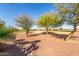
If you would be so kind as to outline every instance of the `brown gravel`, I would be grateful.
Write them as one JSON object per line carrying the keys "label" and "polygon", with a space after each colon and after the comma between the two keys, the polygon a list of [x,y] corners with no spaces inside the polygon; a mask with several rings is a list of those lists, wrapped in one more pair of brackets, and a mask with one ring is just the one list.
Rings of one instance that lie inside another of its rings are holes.
{"label": "brown gravel", "polygon": [[[57,34],[51,35],[40,34],[40,35],[35,33],[35,35],[33,32],[32,36],[31,36],[28,38],[27,38],[25,33],[23,32],[18,32],[16,36],[16,40],[20,40],[25,39],[26,43],[28,41],[39,40],[40,40],[40,42],[36,44],[40,47],[38,49],[34,51],[35,55],[40,56],[79,56],[79,32],[74,33],[72,40],[64,41],[63,40],[63,36],[57,35],[59,34],[55,35]],[[15,50],[14,46],[12,50],[13,54],[18,54],[14,52],[16,52],[18,51],[18,49],[16,49],[16,51]],[[65,33],[64,31],[63,33]],[[60,33],[61,35],[61,32]],[[28,44],[26,44],[26,45],[27,45]],[[9,50],[9,52],[10,52],[10,51]],[[19,51],[19,52],[20,52],[21,51]]]}

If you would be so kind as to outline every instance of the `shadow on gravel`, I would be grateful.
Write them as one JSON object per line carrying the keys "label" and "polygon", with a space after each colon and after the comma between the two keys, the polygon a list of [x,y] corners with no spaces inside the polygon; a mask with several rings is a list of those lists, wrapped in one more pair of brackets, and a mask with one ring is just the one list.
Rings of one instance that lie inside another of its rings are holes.
{"label": "shadow on gravel", "polygon": [[[0,56],[25,56],[29,55],[34,51],[38,49],[39,47],[37,43],[41,42],[39,41],[41,40],[28,41],[23,41],[26,39],[20,39],[12,42],[14,42],[14,44],[11,49],[9,49],[1,53],[0,52]],[[29,46],[28,47],[24,48],[22,47],[25,45]],[[32,55],[34,55],[33,53]],[[30,44],[31,45],[29,45],[29,44]]]}
{"label": "shadow on gravel", "polygon": [[[51,32],[47,33],[53,37],[55,37],[59,39],[59,38],[62,39],[67,39],[65,38],[69,35],[64,34],[60,34],[53,32]],[[46,35],[46,32],[42,32],[42,33],[37,34],[39,33],[35,34],[31,34],[30,36],[38,36],[42,34],[42,35]],[[75,36],[72,36],[71,39],[74,40],[78,39],[79,37]]]}
{"label": "shadow on gravel", "polygon": [[[49,32],[48,34],[54,37],[59,38],[64,38],[68,36],[68,35],[55,33],[53,32]],[[32,34],[29,36],[38,36],[42,34],[42,35],[46,35],[46,32],[41,32],[43,33],[36,34]]]}

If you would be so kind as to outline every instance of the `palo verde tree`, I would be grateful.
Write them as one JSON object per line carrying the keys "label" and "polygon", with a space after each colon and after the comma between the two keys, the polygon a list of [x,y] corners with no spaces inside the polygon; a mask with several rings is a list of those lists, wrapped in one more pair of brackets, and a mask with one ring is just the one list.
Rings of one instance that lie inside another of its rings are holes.
{"label": "palo verde tree", "polygon": [[47,35],[48,33],[49,28],[53,28],[52,27],[54,28],[60,26],[62,24],[62,20],[60,18],[59,19],[57,14],[44,13],[46,14],[44,14],[38,18],[37,22],[36,20],[38,26],[43,27],[41,28],[45,28]]}
{"label": "palo verde tree", "polygon": [[25,15],[21,15],[17,17],[16,16],[15,22],[16,20],[16,25],[19,27],[23,28],[26,32],[27,38],[30,30],[30,28],[31,28],[33,23],[32,22],[29,16]]}
{"label": "palo verde tree", "polygon": [[65,40],[69,40],[72,36],[73,34],[77,29],[77,27],[79,23],[79,3],[72,3],[74,4],[70,3],[71,4],[56,4],[57,9],[60,14],[60,18],[61,16],[63,20],[64,18],[64,21],[68,22],[66,23],[73,26],[73,30],[68,36]]}

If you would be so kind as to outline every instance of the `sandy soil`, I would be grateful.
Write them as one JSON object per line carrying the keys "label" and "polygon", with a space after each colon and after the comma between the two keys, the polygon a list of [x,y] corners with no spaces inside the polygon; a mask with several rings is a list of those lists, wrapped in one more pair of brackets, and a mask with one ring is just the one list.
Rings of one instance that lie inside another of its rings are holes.
{"label": "sandy soil", "polygon": [[[16,39],[17,40],[25,40],[22,42],[28,42],[26,41],[30,42],[39,40],[39,42],[37,42],[34,44],[35,43],[27,44],[27,43],[22,46],[28,50],[32,50],[32,51],[29,52],[37,56],[79,56],[79,32],[74,33],[73,38],[72,36],[71,40],[65,41],[63,41],[64,36],[68,34],[69,34],[69,32],[58,32],[57,34],[57,32],[49,34],[50,35],[47,35],[43,33],[41,35],[41,32],[37,33],[38,32],[32,33],[31,33],[29,38],[27,38],[25,33],[23,32],[17,32]],[[13,47],[12,51],[15,55],[16,54],[18,53],[14,53],[17,52],[18,50],[19,49],[14,49]],[[35,46],[38,46],[38,49],[33,50],[31,49],[34,49]],[[63,34],[65,33],[65,35]],[[27,49],[28,48],[30,49]]]}
{"label": "sandy soil", "polygon": [[[27,40],[41,40],[41,42],[40,43],[38,43],[39,48],[35,52],[36,55],[45,56],[47,55],[47,56],[58,55],[58,56],[61,55],[62,56],[63,55],[64,56],[64,55],[71,56],[71,55],[79,55],[79,42],[78,41],[79,41],[79,38],[78,35],[79,35],[79,32],[76,32],[76,33],[75,32],[73,36],[75,36],[75,37],[72,37],[72,40],[66,41],[65,42],[63,41],[63,35],[65,33],[65,34],[69,34],[69,32],[55,32],[56,34],[53,35],[45,35],[45,34],[40,34],[39,36],[37,31],[37,33],[36,32],[32,34],[32,36],[30,38],[26,39],[26,42]],[[22,37],[24,38],[25,35],[23,36],[23,33],[19,34],[19,36],[20,36],[19,39],[21,39]],[[40,32],[39,32],[40,33]],[[25,33],[24,33],[25,34]],[[36,34],[36,35],[35,35]],[[17,38],[18,38],[18,37]],[[21,38],[20,37],[21,37]]]}

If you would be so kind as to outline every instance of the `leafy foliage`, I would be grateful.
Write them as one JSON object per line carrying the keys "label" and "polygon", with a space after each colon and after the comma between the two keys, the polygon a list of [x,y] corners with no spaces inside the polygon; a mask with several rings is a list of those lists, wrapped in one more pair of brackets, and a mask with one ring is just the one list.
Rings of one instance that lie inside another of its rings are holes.
{"label": "leafy foliage", "polygon": [[[67,24],[74,25],[75,23],[78,24],[79,22],[79,16],[78,18],[79,14],[79,4],[78,3],[74,3],[68,4],[69,3],[65,4],[56,4],[58,12],[60,13],[60,17],[61,15],[65,21],[67,21]],[[61,9],[61,7],[62,7],[62,8]],[[64,16],[65,17],[63,17],[63,16]]]}
{"label": "leafy foliage", "polygon": [[13,31],[8,28],[4,26],[1,26],[0,29],[0,40],[10,40],[15,38],[13,32],[15,31]]}
{"label": "leafy foliage", "polygon": [[29,16],[21,15],[22,16],[18,16],[15,21],[16,21],[16,25],[19,27],[22,27],[24,29],[29,29],[32,25],[32,23],[30,19],[29,20]]}
{"label": "leafy foliage", "polygon": [[47,14],[49,13],[45,14],[38,18],[40,19],[37,20],[37,24],[41,27],[49,28],[53,27],[57,27],[60,26],[63,22],[60,18],[59,19],[57,14]]}
{"label": "leafy foliage", "polygon": [[11,33],[14,33],[10,30],[6,28],[0,28],[0,39],[7,40],[12,39],[13,38],[13,34]]}
{"label": "leafy foliage", "polygon": [[51,19],[52,21],[52,17],[47,14],[44,14],[44,15],[40,17],[37,21],[37,24],[41,27],[48,27],[52,24]]}
{"label": "leafy foliage", "polygon": [[[58,4],[57,6],[58,8],[57,9],[60,14],[60,15],[65,22],[66,20],[67,24],[68,24],[73,26],[73,30],[68,36],[66,39],[66,40],[70,39],[72,35],[77,29],[77,27],[79,23],[79,3],[76,3],[72,4]],[[61,5],[63,8],[63,9],[60,7]]]}
{"label": "leafy foliage", "polygon": [[63,19],[60,18],[62,17],[58,17],[61,15],[57,14],[53,14],[51,15],[52,19],[52,27],[55,27],[53,28],[57,27],[62,26],[63,22],[64,23]]}
{"label": "leafy foliage", "polygon": [[0,21],[0,28],[4,26],[5,26],[5,22],[1,20]]}
{"label": "leafy foliage", "polygon": [[19,16],[15,19],[16,23],[17,26],[23,28],[25,30],[26,30],[27,35],[28,37],[28,32],[29,32],[31,27],[32,27],[33,22],[30,20],[29,16],[25,15],[20,15],[22,16]]}

